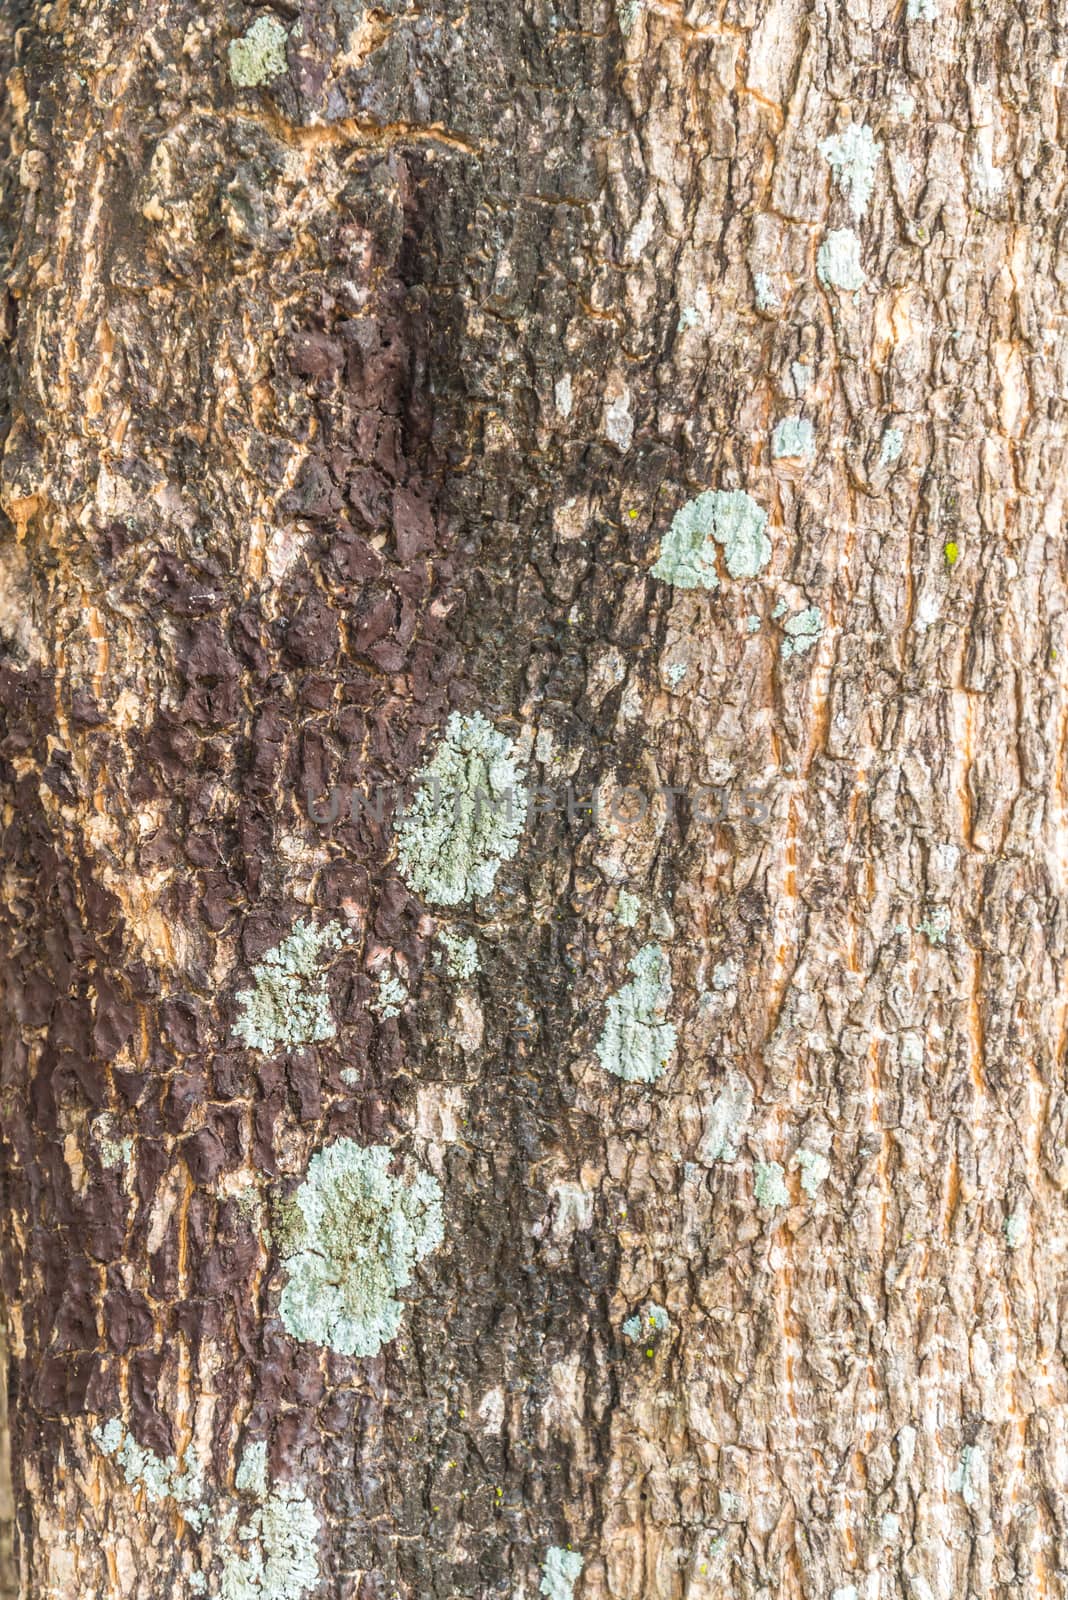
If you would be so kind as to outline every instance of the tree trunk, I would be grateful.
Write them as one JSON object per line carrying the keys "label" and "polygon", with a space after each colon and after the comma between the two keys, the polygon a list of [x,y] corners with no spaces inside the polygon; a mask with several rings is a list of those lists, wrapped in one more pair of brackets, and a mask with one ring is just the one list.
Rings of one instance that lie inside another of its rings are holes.
{"label": "tree trunk", "polygon": [[1068,1344],[1062,1325],[1066,1156],[1065,448],[1068,444],[1063,19],[1043,6],[658,0],[416,6],[119,7],[78,0],[8,11],[7,301],[0,595],[3,1270],[21,1592],[31,1600],[444,1600],[979,1599],[1068,1596]]}

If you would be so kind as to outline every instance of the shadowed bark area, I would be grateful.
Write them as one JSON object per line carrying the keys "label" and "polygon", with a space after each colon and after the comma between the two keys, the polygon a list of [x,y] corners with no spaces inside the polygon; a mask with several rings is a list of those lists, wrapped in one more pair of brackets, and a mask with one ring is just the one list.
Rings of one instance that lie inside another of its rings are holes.
{"label": "shadowed bark area", "polygon": [[[1045,6],[646,0],[355,6],[117,8],[80,0],[8,12],[0,589],[0,1176],[19,1568],[26,1599],[453,1600],[458,1596],[574,1600],[946,1600],[1068,1595],[1063,1279],[1065,1234],[1065,328],[1063,21]],[[428,762],[478,713],[537,795],[513,857],[445,905],[397,838]],[[354,1191],[329,1190],[323,1243],[300,1204],[351,1146],[386,1148],[399,1331],[322,1334],[369,1259],[341,1227]],[[443,1206],[442,1241],[398,1199],[417,1179]],[[319,954],[280,978],[295,933]]]}

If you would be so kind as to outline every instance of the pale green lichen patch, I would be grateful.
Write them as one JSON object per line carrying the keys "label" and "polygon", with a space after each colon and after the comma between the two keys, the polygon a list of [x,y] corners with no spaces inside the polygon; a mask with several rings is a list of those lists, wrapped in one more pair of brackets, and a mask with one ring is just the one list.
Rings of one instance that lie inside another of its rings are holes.
{"label": "pale green lichen patch", "polygon": [[815,452],[815,436],[812,423],[808,419],[797,417],[787,417],[779,422],[775,428],[772,437],[772,456],[777,459],[811,459]]}
{"label": "pale green lichen patch", "polygon": [[870,201],[882,148],[867,125],[852,123],[839,133],[823,140],[818,148],[830,165],[837,185],[849,202],[852,213],[858,220],[863,216]]}
{"label": "pale green lichen patch", "polygon": [[981,1450],[977,1446],[969,1445],[963,1448],[958,1466],[950,1480],[950,1490],[959,1493],[966,1504],[972,1506],[979,1502],[985,1477],[985,1461]]}
{"label": "pale green lichen patch", "polygon": [[649,1301],[634,1315],[624,1321],[621,1326],[621,1332],[631,1342],[636,1344],[648,1341],[671,1332],[672,1326],[670,1316],[666,1309],[655,1302]]}
{"label": "pale green lichen patch", "polygon": [[384,1019],[395,1017],[400,1014],[409,999],[409,993],[406,987],[395,974],[385,971],[379,974],[377,994],[371,1004],[378,1015]]}
{"label": "pale green lichen patch", "polygon": [[806,363],[795,361],[791,363],[791,374],[796,394],[800,397],[806,393],[812,382],[812,367]]}
{"label": "pale green lichen patch", "polygon": [[254,87],[262,85],[284,74],[287,70],[286,46],[288,34],[282,23],[272,16],[260,16],[242,37],[231,41],[228,52],[231,79],[237,87]]}
{"label": "pale green lichen patch", "polygon": [[1014,1212],[1004,1220],[1004,1231],[1007,1247],[1011,1250],[1018,1249],[1026,1236],[1027,1226],[1027,1220],[1025,1215],[1019,1212]]}
{"label": "pale green lichen patch", "polygon": [[256,988],[238,993],[237,1000],[243,1011],[232,1031],[250,1047],[269,1053],[331,1038],[337,1033],[321,968],[324,953],[342,946],[349,938],[347,930],[337,922],[318,928],[308,920],[300,920],[286,939],[267,953],[252,970]]}
{"label": "pale green lichen patch", "polygon": [[766,534],[767,514],[745,491],[705,491],[681,507],[662,542],[660,554],[651,575],[674,586],[685,589],[718,588],[716,545],[723,548],[726,569],[732,578],[755,577],[771,560],[771,544]]}
{"label": "pale green lichen patch", "polygon": [[542,1575],[538,1592],[549,1600],[573,1600],[574,1586],[583,1570],[584,1560],[580,1553],[559,1547],[549,1547],[542,1566]]}
{"label": "pale green lichen patch", "polygon": [[784,1168],[777,1162],[758,1162],[754,1168],[754,1191],[758,1204],[769,1211],[789,1205],[789,1195],[785,1180]]}
{"label": "pale green lichen patch", "polygon": [[793,1158],[792,1165],[800,1170],[800,1184],[805,1193],[811,1198],[815,1198],[822,1184],[830,1173],[830,1162],[824,1154],[803,1147],[798,1149]]}
{"label": "pale green lichen patch", "polygon": [[781,302],[770,275],[764,271],[759,271],[754,274],[754,294],[757,307],[761,312],[780,308]]}
{"label": "pale green lichen patch", "polygon": [[665,1019],[672,997],[670,964],[663,950],[657,944],[648,944],[641,949],[627,966],[634,979],[609,998],[606,1023],[596,1047],[601,1064],[606,1070],[628,1082],[652,1083],[661,1075],[676,1047],[676,1028]]}
{"label": "pale green lichen patch", "polygon": [[176,1457],[161,1458],[152,1451],[138,1444],[119,1419],[114,1418],[92,1430],[92,1438],[103,1453],[116,1461],[129,1485],[143,1488],[149,1500],[156,1503],[170,1498],[178,1503],[187,1522],[198,1530],[205,1524],[209,1509],[203,1502],[204,1488],[203,1469],[191,1451],[185,1466],[180,1468]]}
{"label": "pale green lichen patch", "polygon": [[810,607],[789,618],[784,625],[784,630],[787,636],[781,643],[781,657],[785,661],[793,656],[805,654],[815,645],[823,631],[823,623],[821,614],[817,608]]}
{"label": "pale green lichen patch", "polygon": [[238,1492],[244,1494],[251,1494],[261,1498],[265,1497],[267,1492],[267,1441],[257,1441],[248,1445],[244,1452],[235,1477],[235,1486]]}
{"label": "pale green lichen patch", "polygon": [[287,1331],[298,1340],[325,1345],[345,1355],[373,1356],[399,1332],[403,1308],[395,1293],[410,1286],[415,1265],[439,1246],[443,1238],[441,1190],[435,1178],[421,1171],[408,1183],[389,1175],[391,1152],[386,1146],[363,1147],[344,1137],[312,1156],[305,1179],[294,1195],[295,1213],[283,1250],[287,1278],[278,1309]]}
{"label": "pale green lichen patch", "polygon": [[464,935],[448,927],[439,929],[437,938],[444,956],[446,970],[449,976],[458,981],[467,981],[481,969],[477,944],[473,937]]}
{"label": "pale green lichen patch", "polygon": [[103,1166],[110,1169],[127,1166],[132,1158],[134,1143],[132,1136],[117,1137],[115,1133],[113,1120],[109,1114],[105,1113],[95,1119],[92,1125],[92,1133],[98,1149]]}
{"label": "pale green lichen patch", "polygon": [[621,926],[632,928],[636,925],[641,912],[641,900],[626,888],[619,890],[613,914],[614,921]]}
{"label": "pale green lichen patch", "polygon": [[925,21],[932,21],[937,19],[939,13],[938,0],[908,0],[907,11],[907,18],[908,22]]}
{"label": "pale green lichen patch", "polygon": [[884,466],[891,465],[899,459],[903,450],[904,436],[902,430],[892,427],[887,427],[884,431],[882,436],[880,454],[880,464]]}
{"label": "pale green lichen patch", "polygon": [[860,258],[860,242],[855,232],[849,228],[830,231],[820,246],[817,259],[817,272],[821,282],[847,292],[853,292],[862,288],[866,281]]}
{"label": "pale green lichen patch", "polygon": [[265,1444],[254,1444],[247,1448],[235,1480],[238,1491],[258,1502],[232,1534],[232,1542],[224,1554],[220,1588],[221,1600],[300,1600],[320,1583],[320,1566],[318,1550],[319,1519],[307,1495],[293,1483],[268,1487]]}
{"label": "pale green lichen patch", "polygon": [[526,818],[527,798],[515,744],[477,712],[472,715],[452,714],[434,757],[420,775],[418,791],[398,827],[398,856],[400,868],[410,886],[431,902],[450,906],[492,891],[501,862],[514,858]]}
{"label": "pale green lichen patch", "polygon": [[951,924],[951,914],[949,908],[943,905],[936,905],[930,908],[925,919],[918,924],[918,931],[924,934],[932,946],[944,946]]}

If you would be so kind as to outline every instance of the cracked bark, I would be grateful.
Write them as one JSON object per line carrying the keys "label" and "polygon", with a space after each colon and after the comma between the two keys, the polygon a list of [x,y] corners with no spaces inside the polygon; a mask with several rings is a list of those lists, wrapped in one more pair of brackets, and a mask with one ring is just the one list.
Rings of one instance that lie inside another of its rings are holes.
{"label": "cracked bark", "polygon": [[[1064,18],[1051,6],[919,4],[646,3],[285,5],[288,73],[259,89],[234,89],[226,53],[252,12],[73,1],[6,11],[5,314],[0,630],[3,1287],[12,1351],[14,1481],[22,1591],[30,1600],[216,1594],[227,1536],[125,1482],[90,1430],[118,1416],[144,1449],[204,1460],[211,1503],[226,1504],[244,1444],[267,1440],[272,1481],[301,1486],[320,1517],[320,1594],[344,1600],[535,1596],[546,1548],[571,1543],[585,1558],[576,1600],[1068,1595],[1065,1238],[1065,439]],[[390,1145],[441,1178],[447,1242],[418,1269],[399,1338],[374,1359],[343,1358],[285,1334],[269,1208],[294,1190],[312,1153],[339,1135]],[[334,787],[406,794],[453,708],[479,711],[524,743],[535,781],[602,797],[601,815],[542,807],[493,896],[440,917],[398,875],[391,815],[311,819]],[[251,966],[303,916],[346,920],[356,936],[328,972],[336,1039],[270,1058],[232,1033]],[[687,593],[648,575],[676,511],[705,488],[744,489],[770,513],[771,563],[759,577]],[[594,1053],[608,998],[646,941],[670,953],[679,1050],[651,1088],[609,1078]],[[881,144],[872,203],[858,219],[817,147],[853,119]],[[844,293],[816,271],[828,231],[857,231],[864,287]],[[484,971],[458,988],[433,957],[441,924],[476,935]],[[717,1099],[744,1086],[754,1105],[734,1150],[716,1154]],[[412,1005],[388,1020],[368,1008],[383,960],[407,974]],[[613,829],[607,799],[625,785],[681,795]],[[775,459],[772,430],[795,415],[814,424],[814,459]],[[652,1299],[670,1312],[671,1333],[632,1345],[620,1326]],[[811,648],[784,655],[790,620],[814,607],[822,629]],[[781,1165],[788,1204],[759,1204],[755,1169]],[[633,929],[613,916],[621,886],[642,902]],[[717,785],[729,799],[716,824],[694,798]],[[811,1194],[799,1150],[830,1164]]]}

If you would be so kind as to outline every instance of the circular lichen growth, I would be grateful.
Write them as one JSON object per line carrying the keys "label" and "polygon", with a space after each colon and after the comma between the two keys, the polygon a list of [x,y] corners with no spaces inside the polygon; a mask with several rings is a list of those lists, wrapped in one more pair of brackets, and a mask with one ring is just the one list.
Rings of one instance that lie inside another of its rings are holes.
{"label": "circular lichen growth", "polygon": [[746,491],[705,491],[680,508],[661,544],[660,554],[651,575],[680,589],[718,588],[716,545],[722,547],[727,573],[733,578],[754,578],[771,559],[772,547],[766,533],[768,515]]}
{"label": "circular lichen growth", "polygon": [[231,41],[228,52],[231,79],[236,87],[257,87],[285,74],[288,67],[286,52],[288,33],[283,24],[274,16],[259,16],[242,37]]}
{"label": "circular lichen growth", "polygon": [[403,1308],[395,1293],[409,1286],[415,1265],[443,1241],[441,1189],[434,1177],[420,1171],[410,1182],[390,1176],[391,1151],[385,1146],[364,1147],[344,1137],[312,1156],[306,1177],[294,1196],[296,1211],[282,1247],[287,1278],[278,1309],[287,1331],[299,1340],[325,1345],[345,1355],[373,1356],[399,1332]]}
{"label": "circular lichen growth", "polygon": [[515,856],[526,819],[527,797],[514,743],[478,712],[471,715],[452,714],[444,737],[428,766],[420,773],[418,790],[398,826],[398,862],[406,881],[429,902],[449,906],[492,892],[501,862]]}

